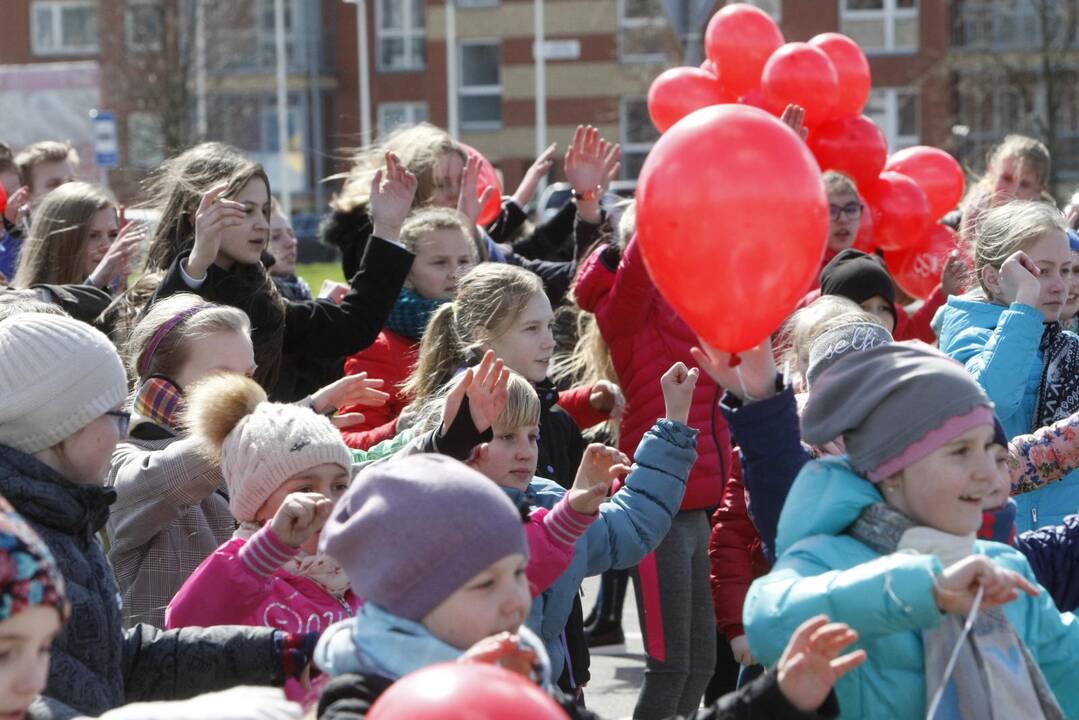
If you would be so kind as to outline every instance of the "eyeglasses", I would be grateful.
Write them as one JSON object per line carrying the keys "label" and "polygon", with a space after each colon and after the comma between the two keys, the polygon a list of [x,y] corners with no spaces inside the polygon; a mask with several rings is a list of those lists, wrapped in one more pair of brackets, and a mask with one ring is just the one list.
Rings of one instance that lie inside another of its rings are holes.
{"label": "eyeglasses", "polygon": [[862,213],[862,207],[860,203],[852,202],[843,206],[839,206],[834,204],[830,204],[831,219],[838,220],[841,214],[845,214],[850,219],[855,219],[860,217]]}
{"label": "eyeglasses", "polygon": [[112,410],[105,412],[105,415],[117,418],[117,424],[121,437],[126,437],[128,433],[131,417],[131,412],[127,411],[119,411]]}

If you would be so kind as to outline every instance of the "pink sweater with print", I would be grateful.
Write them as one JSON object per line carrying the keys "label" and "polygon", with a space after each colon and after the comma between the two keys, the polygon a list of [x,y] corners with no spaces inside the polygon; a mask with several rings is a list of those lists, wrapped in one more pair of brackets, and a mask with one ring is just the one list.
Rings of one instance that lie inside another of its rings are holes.
{"label": "pink sweater with print", "polygon": [[[363,602],[350,591],[340,600],[314,580],[291,573],[282,567],[300,551],[282,542],[267,525],[247,540],[234,537],[202,562],[181,588],[166,610],[165,621],[168,629],[192,626],[235,625],[266,626],[291,633],[320,633],[332,624],[353,616]],[[313,682],[311,691],[305,691],[296,680],[290,679],[284,688],[289,699],[306,704],[316,701],[326,679],[321,683]]]}
{"label": "pink sweater with print", "polygon": [[539,508],[533,511],[525,527],[530,551],[527,575],[532,596],[536,597],[553,584],[566,570],[574,559],[576,543],[592,523],[598,518],[598,514],[586,515],[573,510],[568,501],[567,495],[551,509]]}

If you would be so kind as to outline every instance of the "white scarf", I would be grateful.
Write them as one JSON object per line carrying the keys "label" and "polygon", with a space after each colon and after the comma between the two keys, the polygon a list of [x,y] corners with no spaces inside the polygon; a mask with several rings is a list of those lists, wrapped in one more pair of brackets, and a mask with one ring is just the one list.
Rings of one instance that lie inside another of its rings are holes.
{"label": "white scarf", "polygon": [[[312,555],[306,553],[301,549],[298,554],[282,565],[283,569],[295,575],[307,578],[317,583],[338,599],[342,599],[350,588],[349,581],[344,571],[338,562],[329,556],[321,553]],[[232,538],[240,538],[247,541],[263,527],[253,522],[245,522],[240,524]]]}

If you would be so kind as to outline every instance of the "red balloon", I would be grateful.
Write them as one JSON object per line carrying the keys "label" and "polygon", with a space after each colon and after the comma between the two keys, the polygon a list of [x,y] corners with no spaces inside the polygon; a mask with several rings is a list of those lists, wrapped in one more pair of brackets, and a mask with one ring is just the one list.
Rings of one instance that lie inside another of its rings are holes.
{"label": "red balloon", "polygon": [[907,294],[924,300],[929,298],[940,283],[942,273],[952,254],[958,247],[958,234],[947,226],[933,222],[920,243],[912,248],[886,253],[885,258],[892,276]]}
{"label": "red balloon", "polygon": [[760,9],[744,3],[726,5],[710,19],[705,34],[706,54],[719,70],[722,84],[733,97],[740,97],[760,85],[762,71],[768,59],[784,42],[783,34],[770,16]]}
{"label": "red balloon", "polygon": [[705,108],[692,113],[664,134],[651,150],[640,173],[637,189],[637,232],[645,262],[658,289],[677,312],[705,341],[727,352],[740,352],[755,346],[771,334],[798,304],[819,272],[829,232],[829,209],[819,168],[802,139],[768,112],[742,105],[729,104]]}
{"label": "red balloon", "polygon": [[407,675],[391,685],[371,707],[366,717],[370,720],[498,720],[509,717],[519,720],[565,720],[568,716],[548,695],[522,676],[493,665],[464,663],[444,663],[425,668]]}
{"label": "red balloon", "polygon": [[666,70],[653,80],[648,95],[648,107],[650,116],[657,129],[662,133],[683,117],[700,108],[725,102],[726,97],[717,79],[707,72],[698,68],[686,67],[677,67]]}
{"label": "red balloon", "polygon": [[741,97],[738,102],[742,104],[747,105],[771,112],[763,92],[759,89],[753,89]]}
{"label": "red balloon", "polygon": [[478,220],[479,225],[487,225],[497,219],[501,213],[502,191],[501,182],[495,169],[488,159],[476,149],[464,143],[457,143],[470,154],[478,157],[480,161],[480,168],[477,185],[477,196],[481,199],[486,188],[491,187],[494,191],[481,211]]}
{"label": "red balloon", "polygon": [[870,65],[864,53],[855,41],[840,33],[829,32],[817,35],[810,40],[809,44],[822,50],[832,62],[838,77],[838,91],[833,110],[834,117],[856,116],[861,113],[869,97],[872,81]]}
{"label": "red balloon", "polygon": [[801,105],[805,110],[805,124],[811,128],[831,118],[835,100],[839,90],[839,83],[836,71],[827,55],[821,50],[806,43],[792,42],[781,46],[769,59],[762,72],[762,88],[770,110],[776,114],[781,114],[788,104]]}
{"label": "red balloon", "polygon": [[850,176],[864,194],[864,188],[876,181],[887,159],[887,141],[882,131],[873,121],[863,115],[830,121],[814,129],[808,138],[808,142],[822,170],[836,170]]}
{"label": "red balloon", "polygon": [[852,247],[867,253],[871,254],[875,253],[877,246],[875,242],[873,230],[874,230],[873,215],[869,206],[863,197],[859,196],[859,200],[862,207],[862,211],[859,229]]}
{"label": "red balloon", "polygon": [[962,168],[955,158],[943,150],[927,146],[914,146],[895,153],[888,160],[884,169],[906,175],[916,182],[926,195],[930,206],[931,216],[935,221],[955,209],[963,195],[965,184],[965,178]]}
{"label": "red balloon", "polygon": [[914,246],[920,241],[932,221],[926,195],[913,180],[902,174],[887,171],[881,174],[877,182],[870,185],[863,192],[873,214],[874,238],[877,246],[886,251],[893,251]]}

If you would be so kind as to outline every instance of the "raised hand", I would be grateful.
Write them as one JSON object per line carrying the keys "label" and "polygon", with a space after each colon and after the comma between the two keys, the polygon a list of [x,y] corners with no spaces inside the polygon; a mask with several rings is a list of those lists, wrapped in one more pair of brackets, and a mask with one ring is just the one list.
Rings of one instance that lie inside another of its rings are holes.
{"label": "raised hand", "polygon": [[552,143],[535,161],[528,169],[513,195],[512,199],[524,209],[531,201],[542,178],[546,176],[552,167],[557,149],[557,143]]}
{"label": "raised hand", "polygon": [[804,127],[805,111],[803,107],[789,103],[780,117],[780,121],[789,126],[804,141],[808,135],[808,130]]}
{"label": "raised hand", "polygon": [[948,296],[959,295],[964,291],[970,271],[965,261],[958,251],[953,251],[945,265],[942,271],[941,282],[943,292]]}
{"label": "raised hand", "polygon": [[665,418],[686,424],[688,422],[688,416],[700,371],[696,368],[688,369],[682,362],[676,362],[660,379],[665,405]]}
{"label": "raised hand", "polygon": [[819,615],[803,623],[794,633],[777,665],[777,678],[780,689],[789,702],[804,713],[813,713],[824,703],[837,680],[864,662],[867,656],[863,649],[840,657],[839,653],[858,639],[858,633],[844,623],[830,623],[827,616]]}
{"label": "raised hand", "polygon": [[494,191],[492,187],[486,188],[481,197],[477,193],[478,180],[481,164],[478,156],[470,154],[463,170],[458,201],[457,210],[467,217],[475,225],[482,211]]}
{"label": "raised hand", "polygon": [[401,228],[413,204],[417,186],[417,180],[414,174],[410,172],[393,152],[387,152],[385,156],[385,167],[378,170],[373,177],[370,194],[369,209],[372,219],[372,234],[395,243],[399,238]]}
{"label": "raised hand", "polygon": [[285,499],[272,518],[271,529],[280,540],[291,547],[298,548],[322,529],[332,511],[333,503],[329,498],[317,493],[291,493]]}
{"label": "raised hand", "polygon": [[[357,405],[372,407],[380,407],[389,400],[389,394],[377,389],[384,385],[384,379],[368,378],[366,371],[357,374],[346,376],[316,391],[311,397],[313,409],[320,414],[333,411],[341,407]],[[348,413],[343,415],[334,416],[332,420],[336,427],[341,428],[349,427],[364,421],[363,413]]]}
{"label": "raised hand", "polygon": [[599,412],[607,414],[611,418],[617,420],[621,419],[625,412],[626,400],[620,387],[615,383],[605,380],[600,380],[592,386],[589,397],[589,403],[591,407]]}
{"label": "raised hand", "polygon": [[100,261],[89,277],[89,282],[97,288],[108,288],[115,280],[124,278],[130,273],[130,260],[137,253],[140,246],[147,236],[145,229],[137,222],[132,221],[125,224]]}
{"label": "raised hand", "polygon": [[933,591],[935,600],[942,613],[969,614],[979,587],[984,587],[984,592],[981,607],[989,608],[1007,604],[1019,598],[1020,590],[1032,596],[1040,595],[1040,589],[1020,574],[998,566],[986,556],[972,555],[947,567],[938,577]]}
{"label": "raised hand", "polygon": [[615,479],[631,470],[629,458],[619,451],[602,444],[589,444],[584,453],[573,484],[566,495],[573,510],[582,514],[590,515],[598,512],[599,507],[606,499],[612,483]]}
{"label": "raised hand", "polygon": [[229,228],[241,226],[245,219],[245,210],[243,204],[221,197],[229,185],[225,183],[216,186],[203,195],[195,215],[195,236],[193,248],[184,268],[188,275],[195,279],[204,278],[207,270],[217,257],[221,245],[223,232]]}
{"label": "raised hand", "polygon": [[478,663],[495,665],[533,680],[538,663],[538,659],[534,650],[522,646],[518,637],[508,632],[502,632],[496,635],[490,636],[479,641],[466,651],[457,661],[464,663]]}
{"label": "raised hand", "polygon": [[10,224],[18,224],[29,214],[30,206],[30,188],[27,186],[22,186],[8,197],[8,201],[4,210],[4,216]]}
{"label": "raised hand", "polygon": [[472,420],[478,432],[482,433],[492,426],[505,407],[508,400],[508,384],[510,373],[501,359],[497,359],[493,350],[488,350],[477,367],[466,370],[446,399],[443,414],[441,435],[446,434],[456,418],[465,396],[469,398],[469,409]]}
{"label": "raised hand", "polygon": [[740,354],[735,359],[732,354],[715,349],[698,336],[700,346],[691,349],[691,354],[695,362],[720,386],[731,392],[745,402],[757,401],[773,397],[776,393],[775,384],[778,372],[776,367],[770,340],[765,340],[761,345]]}
{"label": "raised hand", "polygon": [[999,280],[999,299],[1009,304],[1017,302],[1036,307],[1040,296],[1040,285],[1038,281],[1041,271],[1034,263],[1025,252],[1018,251],[1006,259],[998,272]]}

